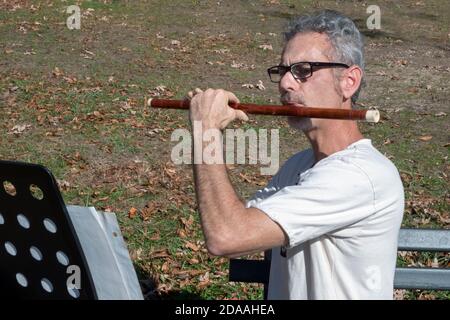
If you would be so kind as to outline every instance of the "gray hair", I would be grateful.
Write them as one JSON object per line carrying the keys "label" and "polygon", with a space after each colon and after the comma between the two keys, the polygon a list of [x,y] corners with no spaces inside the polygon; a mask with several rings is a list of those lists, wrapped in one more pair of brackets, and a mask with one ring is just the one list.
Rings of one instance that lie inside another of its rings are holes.
{"label": "gray hair", "polygon": [[[358,65],[364,71],[364,47],[362,35],[352,20],[340,13],[332,10],[324,10],[312,15],[305,15],[292,20],[289,24],[287,30],[284,34],[286,42],[292,39],[296,34],[310,32],[325,33],[328,37],[332,45],[334,58],[339,62],[351,65]],[[355,103],[359,95],[361,88],[364,85],[363,80],[360,86],[351,99],[352,103]]]}

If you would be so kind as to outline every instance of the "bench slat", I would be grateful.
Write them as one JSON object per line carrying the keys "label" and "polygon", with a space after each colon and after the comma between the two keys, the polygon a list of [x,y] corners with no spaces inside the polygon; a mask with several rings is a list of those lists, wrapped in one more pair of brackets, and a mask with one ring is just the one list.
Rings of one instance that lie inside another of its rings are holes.
{"label": "bench slat", "polygon": [[412,289],[435,290],[450,290],[450,269],[419,268],[397,268],[395,272],[394,287],[398,289]]}
{"label": "bench slat", "polygon": [[[396,268],[394,283],[394,287],[398,289],[450,290],[450,269],[424,268]],[[398,245],[398,251],[439,251],[446,252],[450,251],[450,230],[436,229],[410,229],[402,228],[400,231]],[[230,281],[241,282],[268,283],[270,274],[270,260],[258,260],[230,259],[230,272],[229,277]]]}
{"label": "bench slat", "polygon": [[430,229],[413,229],[402,228],[400,231],[398,243],[398,251],[450,251],[450,230]]}
{"label": "bench slat", "polygon": [[[396,268],[394,283],[394,287],[398,289],[405,289],[450,290],[450,269],[418,268]],[[270,270],[270,261],[261,260],[230,259],[230,281],[240,282],[261,283],[268,283]]]}

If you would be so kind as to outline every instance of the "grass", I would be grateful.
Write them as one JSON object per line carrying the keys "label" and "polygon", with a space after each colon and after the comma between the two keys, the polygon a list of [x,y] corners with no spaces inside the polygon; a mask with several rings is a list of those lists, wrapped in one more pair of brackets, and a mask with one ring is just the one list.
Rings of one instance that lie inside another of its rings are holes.
{"label": "grass", "polygon": [[[65,4],[48,1],[17,1],[18,7],[5,3],[0,5],[0,95],[2,139],[0,154],[2,158],[40,163],[49,168],[60,182],[64,199],[68,204],[89,205],[116,213],[140,280],[149,283],[148,291],[155,290],[147,298],[262,299],[262,287],[254,284],[228,283],[228,260],[209,256],[205,251],[195,199],[190,165],[171,166],[170,153],[175,143],[169,140],[175,128],[189,128],[186,112],[150,110],[143,106],[144,96],[181,97],[194,88],[220,87],[235,92],[242,102],[267,104],[278,102],[277,87],[267,79],[265,68],[278,63],[282,40],[281,32],[288,19],[301,13],[323,8],[338,9],[354,18],[366,37],[367,85],[359,100],[365,107],[378,106],[385,119],[377,125],[361,124],[362,131],[399,169],[405,186],[406,206],[403,226],[445,228],[450,226],[441,217],[449,217],[448,189],[448,102],[450,98],[449,81],[448,27],[449,5],[436,0],[421,2],[398,1],[394,7],[390,1],[377,1],[382,11],[382,29],[376,32],[365,29],[366,8],[363,2],[307,1],[242,1],[218,2],[178,1],[79,1],[82,13],[81,30],[67,30]],[[231,128],[254,129],[280,128],[280,163],[308,145],[306,138],[289,128],[283,119],[255,116],[247,124],[233,124]],[[240,195],[245,199],[254,193],[268,177],[260,177],[259,166],[240,165],[230,169],[231,179]],[[448,266],[449,254],[410,253],[399,257],[398,265],[418,264],[429,265],[436,255],[440,266]],[[406,291],[404,299],[449,299],[449,292]],[[243,88],[244,83],[257,84],[261,79],[266,90]],[[16,125],[31,125],[19,133],[12,133]],[[263,44],[271,44],[274,50],[261,50]],[[241,63],[246,67],[232,68],[232,63]],[[129,216],[132,207],[137,209],[136,216]],[[430,141],[419,140],[431,135]]]}

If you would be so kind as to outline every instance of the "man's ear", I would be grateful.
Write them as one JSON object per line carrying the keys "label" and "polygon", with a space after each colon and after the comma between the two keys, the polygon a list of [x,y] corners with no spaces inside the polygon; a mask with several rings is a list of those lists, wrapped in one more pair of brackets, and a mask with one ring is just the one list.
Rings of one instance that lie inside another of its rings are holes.
{"label": "man's ear", "polygon": [[353,65],[343,71],[340,82],[341,91],[345,99],[350,99],[355,92],[357,91],[360,86],[362,79],[363,73],[360,67],[356,65]]}

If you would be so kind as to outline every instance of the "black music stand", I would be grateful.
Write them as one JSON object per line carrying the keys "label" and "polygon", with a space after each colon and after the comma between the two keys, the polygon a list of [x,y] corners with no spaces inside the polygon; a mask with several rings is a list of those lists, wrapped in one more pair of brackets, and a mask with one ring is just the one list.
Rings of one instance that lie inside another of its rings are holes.
{"label": "black music stand", "polygon": [[[86,259],[54,177],[49,170],[40,165],[9,161],[0,161],[0,298],[25,299],[97,299],[95,287]],[[73,285],[82,284],[79,288]]]}

